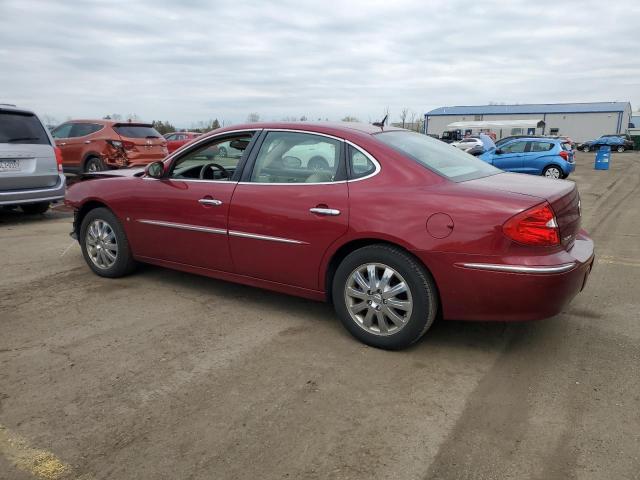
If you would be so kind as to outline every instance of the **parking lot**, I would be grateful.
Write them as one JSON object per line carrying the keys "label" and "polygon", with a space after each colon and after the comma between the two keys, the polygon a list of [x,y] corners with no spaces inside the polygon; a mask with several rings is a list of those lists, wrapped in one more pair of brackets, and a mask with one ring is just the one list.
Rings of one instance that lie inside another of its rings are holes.
{"label": "parking lot", "polygon": [[521,324],[440,322],[413,348],[396,353],[366,347],[343,330],[329,305],[149,266],[124,279],[110,280],[93,275],[83,260],[78,244],[69,238],[71,213],[60,207],[38,217],[0,211],[0,478],[168,479],[269,478],[411,479],[638,478],[640,454],[640,152],[612,155],[611,171],[593,171],[593,154],[578,152],[574,179],[581,192],[584,225],[596,243],[596,264],[585,290],[560,315],[545,321]]}

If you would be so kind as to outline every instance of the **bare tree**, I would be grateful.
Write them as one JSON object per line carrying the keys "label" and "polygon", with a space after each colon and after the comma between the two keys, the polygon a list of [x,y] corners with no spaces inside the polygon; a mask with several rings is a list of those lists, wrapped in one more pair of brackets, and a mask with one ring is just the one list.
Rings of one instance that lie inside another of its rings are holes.
{"label": "bare tree", "polygon": [[253,112],[248,115],[247,120],[248,123],[255,123],[260,121],[260,115],[257,113]]}
{"label": "bare tree", "polygon": [[409,109],[405,107],[401,109],[400,117],[402,124],[402,128],[405,128],[405,125],[407,117],[409,113]]}
{"label": "bare tree", "polygon": [[341,119],[343,120],[340,121],[347,122],[359,122],[358,118],[357,118],[354,116],[348,115]]}

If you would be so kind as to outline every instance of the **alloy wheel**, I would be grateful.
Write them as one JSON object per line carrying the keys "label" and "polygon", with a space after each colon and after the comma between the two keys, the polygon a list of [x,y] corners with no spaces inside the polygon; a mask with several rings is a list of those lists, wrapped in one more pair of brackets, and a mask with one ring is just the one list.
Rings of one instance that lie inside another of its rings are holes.
{"label": "alloy wheel", "polygon": [[405,327],[411,316],[413,308],[413,301],[409,286],[403,277],[394,269],[386,265],[378,263],[369,263],[357,267],[349,276],[345,286],[344,295],[347,309],[351,318],[356,324],[369,333],[376,335],[386,336],[395,334]]}
{"label": "alloy wheel", "polygon": [[118,246],[116,236],[112,227],[105,221],[101,219],[95,219],[89,226],[86,231],[85,242],[87,252],[89,257],[94,265],[101,269],[107,269],[113,266],[117,260],[118,252]]}
{"label": "alloy wheel", "polygon": [[545,170],[545,177],[550,178],[558,179],[561,178],[561,174],[560,170],[556,167],[550,167]]}

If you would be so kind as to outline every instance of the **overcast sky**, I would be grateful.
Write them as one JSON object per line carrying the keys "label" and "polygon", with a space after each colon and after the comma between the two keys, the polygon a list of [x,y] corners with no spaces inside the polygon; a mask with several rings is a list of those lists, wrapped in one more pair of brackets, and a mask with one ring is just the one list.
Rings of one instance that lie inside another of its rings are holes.
{"label": "overcast sky", "polygon": [[351,114],[365,121],[379,119],[387,105],[394,121],[404,106],[420,114],[438,106],[485,104],[491,101],[506,103],[612,101],[630,101],[635,111],[640,105],[640,0],[591,1],[426,1],[372,0],[360,1],[128,0],[124,1],[0,0],[0,102],[16,103],[57,119],[101,117],[109,113],[136,114],[143,120],[164,119],[182,127],[214,117],[231,124],[243,121],[254,111],[266,120],[303,116],[335,120]]}

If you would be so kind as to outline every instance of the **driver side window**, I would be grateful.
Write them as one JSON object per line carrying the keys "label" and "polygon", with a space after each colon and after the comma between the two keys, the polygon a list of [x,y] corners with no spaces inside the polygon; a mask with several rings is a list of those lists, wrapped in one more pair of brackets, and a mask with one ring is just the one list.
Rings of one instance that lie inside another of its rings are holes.
{"label": "driver side window", "polygon": [[214,140],[184,154],[173,163],[168,178],[187,180],[207,180],[228,181],[232,179],[244,152],[253,138],[254,132],[247,132],[240,135]]}

